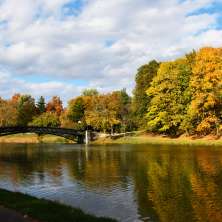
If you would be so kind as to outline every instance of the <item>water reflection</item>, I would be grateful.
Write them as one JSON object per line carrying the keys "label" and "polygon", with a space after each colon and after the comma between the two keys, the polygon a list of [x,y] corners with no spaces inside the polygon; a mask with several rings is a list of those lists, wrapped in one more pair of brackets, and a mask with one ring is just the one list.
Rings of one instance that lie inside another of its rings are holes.
{"label": "water reflection", "polygon": [[76,145],[5,145],[0,145],[0,186],[12,190],[17,190],[37,196],[59,201],[73,206],[77,206],[91,213],[98,215],[115,217],[121,221],[161,221],[165,222],[172,221],[209,221],[216,222],[222,221],[222,150],[214,148],[189,148],[171,147],[131,146],[83,147]]}

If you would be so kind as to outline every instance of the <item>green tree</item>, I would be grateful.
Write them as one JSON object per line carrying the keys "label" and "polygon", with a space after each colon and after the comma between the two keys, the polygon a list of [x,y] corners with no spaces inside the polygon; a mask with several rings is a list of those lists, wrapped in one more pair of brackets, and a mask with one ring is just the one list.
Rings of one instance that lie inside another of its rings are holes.
{"label": "green tree", "polygon": [[32,120],[36,113],[35,100],[29,95],[23,95],[19,97],[18,102],[17,111],[18,109],[18,124],[21,126],[25,126]]}
{"label": "green tree", "polygon": [[37,104],[37,108],[39,113],[41,114],[45,112],[46,110],[45,100],[43,96],[41,96],[38,101]]}
{"label": "green tree", "polygon": [[85,89],[84,91],[83,89],[82,96],[95,96],[99,95],[99,91],[98,93],[97,89]]}
{"label": "green tree", "polygon": [[120,119],[120,124],[115,128],[120,129],[118,130],[122,132],[131,131],[135,129],[135,124],[134,119],[132,115],[132,99],[127,93],[125,88],[119,91],[114,91],[113,94],[117,93],[117,97],[116,99],[118,102],[118,106],[117,104],[118,109],[117,114],[119,121]]}
{"label": "green tree", "polygon": [[153,80],[150,87],[147,91],[148,95],[151,99],[148,110],[147,118],[148,124],[148,129],[155,132],[166,133],[172,135],[177,135],[181,133],[180,127],[186,113],[188,104],[190,101],[190,97],[189,82],[192,71],[189,61],[185,58],[170,62],[162,63],[159,69],[157,76]]}
{"label": "green tree", "polygon": [[133,100],[133,110],[135,117],[135,119],[137,123],[139,128],[142,128],[146,126],[146,122],[145,115],[147,112],[148,107],[150,100],[149,95],[147,95],[146,91],[149,87],[153,79],[157,74],[160,65],[157,61],[153,60],[148,63],[149,64],[144,65],[139,68],[135,78],[136,84],[135,88],[133,92],[134,95]]}
{"label": "green tree", "polygon": [[68,118],[74,122],[82,121],[84,116],[85,106],[84,101],[82,97],[78,97],[74,99],[70,101],[69,100],[68,109]]}
{"label": "green tree", "polygon": [[28,125],[34,126],[43,127],[59,127],[60,125],[60,123],[58,115],[54,112],[44,112],[46,113],[42,113],[40,116],[34,117],[33,121]]}

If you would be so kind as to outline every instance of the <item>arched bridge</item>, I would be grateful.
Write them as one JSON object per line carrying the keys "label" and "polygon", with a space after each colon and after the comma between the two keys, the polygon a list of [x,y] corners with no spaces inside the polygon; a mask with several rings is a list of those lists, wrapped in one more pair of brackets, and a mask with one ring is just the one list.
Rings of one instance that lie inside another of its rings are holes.
{"label": "arched bridge", "polygon": [[35,133],[39,135],[44,135],[49,134],[59,136],[72,140],[76,141],[79,143],[84,143],[85,137],[85,132],[83,131],[78,131],[73,129],[61,128],[43,127],[36,127],[28,126],[26,127],[16,126],[14,127],[0,127],[0,136],[10,135],[14,134],[23,133]]}

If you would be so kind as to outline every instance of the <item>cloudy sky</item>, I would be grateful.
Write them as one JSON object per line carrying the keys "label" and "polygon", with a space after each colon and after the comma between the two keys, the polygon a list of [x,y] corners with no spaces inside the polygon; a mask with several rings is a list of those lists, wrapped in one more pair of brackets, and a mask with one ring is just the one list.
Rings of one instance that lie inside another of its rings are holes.
{"label": "cloudy sky", "polygon": [[138,67],[152,59],[162,60],[170,60],[192,50],[205,46],[222,46],[222,0],[100,0],[0,0],[0,96],[6,98],[17,92],[31,94],[36,97],[42,95],[48,98],[54,95],[59,95],[64,101],[81,93],[84,88],[97,88],[103,92],[115,89],[127,88],[130,93],[134,85],[134,76]]}

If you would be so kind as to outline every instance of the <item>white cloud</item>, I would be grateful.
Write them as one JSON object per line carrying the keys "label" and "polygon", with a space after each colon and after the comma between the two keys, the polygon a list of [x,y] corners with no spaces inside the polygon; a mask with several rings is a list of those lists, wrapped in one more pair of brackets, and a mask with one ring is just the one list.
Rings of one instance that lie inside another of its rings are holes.
{"label": "white cloud", "polygon": [[0,70],[0,93],[1,97],[5,98],[9,98],[10,97],[16,93],[27,94],[31,93],[36,99],[40,97],[40,96],[44,96],[48,101],[52,96],[58,95],[56,96],[60,96],[65,103],[71,98],[81,93],[83,89],[83,87],[79,86],[73,87],[73,85],[55,81],[50,81],[46,83],[32,83],[22,80],[12,78],[12,76],[4,70]]}
{"label": "white cloud", "polygon": [[[217,46],[222,45],[222,31],[216,29],[218,14],[214,13],[191,14],[199,9],[213,7],[214,0],[186,0],[182,1],[172,0],[114,0],[110,1],[98,0],[84,0],[84,6],[78,15],[64,15],[63,7],[70,0],[2,0],[0,6],[0,65],[10,72],[10,83],[16,82],[15,90],[8,84],[8,92],[0,90],[1,95],[21,90],[37,94],[37,88],[41,86],[41,91],[48,95],[52,94],[67,93],[66,98],[78,92],[72,84],[59,83],[60,79],[66,81],[77,79],[87,80],[89,84],[85,87],[97,87],[103,90],[110,90],[123,87],[132,89],[135,71],[138,67],[153,58],[165,60],[177,57],[193,49],[208,45]],[[24,79],[30,75],[38,75],[40,74],[52,79],[49,83],[43,84],[30,83]],[[25,80],[17,82],[18,77]]]}

